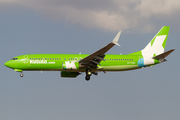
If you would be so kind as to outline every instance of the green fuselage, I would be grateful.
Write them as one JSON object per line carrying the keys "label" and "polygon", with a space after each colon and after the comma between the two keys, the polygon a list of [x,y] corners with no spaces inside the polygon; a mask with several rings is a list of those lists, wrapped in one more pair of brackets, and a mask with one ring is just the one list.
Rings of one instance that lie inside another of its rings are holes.
{"label": "green fuselage", "polygon": [[[25,71],[61,71],[80,72],[84,72],[86,68],[80,65],[76,65],[75,63],[76,69],[71,68],[69,69],[64,68],[64,66],[63,64],[68,61],[69,62],[71,63],[72,61],[77,62],[84,58],[88,56],[90,54],[27,54],[29,55],[24,55],[18,56],[9,61],[5,63],[6,66],[13,69],[18,72]],[[91,70],[94,71],[123,71],[141,68],[145,66],[143,66],[139,65],[142,63],[138,62],[142,56],[136,55],[109,55],[107,54],[104,59],[106,61],[102,61],[101,60],[100,65],[97,65],[97,69],[92,68]],[[156,60],[155,64],[160,62]]]}

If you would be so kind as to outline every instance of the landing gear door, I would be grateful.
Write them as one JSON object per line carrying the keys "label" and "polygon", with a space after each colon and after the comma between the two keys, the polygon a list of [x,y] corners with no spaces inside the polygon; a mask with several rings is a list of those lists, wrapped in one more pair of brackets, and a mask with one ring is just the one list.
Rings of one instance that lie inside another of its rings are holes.
{"label": "landing gear door", "polygon": [[28,55],[24,55],[24,63],[26,63],[27,65],[28,61]]}

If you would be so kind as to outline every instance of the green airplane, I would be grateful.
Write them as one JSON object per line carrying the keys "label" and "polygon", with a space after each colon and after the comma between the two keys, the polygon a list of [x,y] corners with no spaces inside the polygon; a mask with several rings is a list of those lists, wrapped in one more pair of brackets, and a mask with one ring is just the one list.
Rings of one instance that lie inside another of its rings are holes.
{"label": "green airplane", "polygon": [[163,62],[167,60],[165,59],[169,54],[175,50],[175,49],[170,50],[166,52],[164,52],[169,31],[170,27],[168,26],[163,26],[161,29],[149,43],[145,48],[140,51],[124,55],[104,54],[115,45],[121,46],[118,43],[119,38],[121,33],[121,31],[117,34],[113,41],[104,47],[93,53],[89,55],[90,54],[28,54],[15,57],[12,59],[6,62],[4,65],[12,69],[17,72],[21,72],[20,76],[23,77],[23,71],[61,71],[61,77],[69,77],[74,78],[84,72],[86,73],[85,79],[89,82],[91,74],[98,75],[98,72],[102,72],[106,73],[106,71],[124,71],[137,69],[152,66]]}

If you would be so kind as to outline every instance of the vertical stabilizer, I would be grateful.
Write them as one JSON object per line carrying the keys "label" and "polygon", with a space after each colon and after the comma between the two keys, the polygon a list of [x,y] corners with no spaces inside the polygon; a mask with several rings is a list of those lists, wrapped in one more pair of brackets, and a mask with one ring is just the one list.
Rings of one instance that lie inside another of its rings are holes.
{"label": "vertical stabilizer", "polygon": [[163,53],[165,48],[168,35],[170,27],[168,26],[163,26],[161,29],[154,37],[150,42],[142,51],[142,55],[150,55],[152,57],[157,55]]}
{"label": "vertical stabilizer", "polygon": [[154,59],[151,58],[153,57],[160,54],[164,53],[165,48],[168,35],[170,27],[168,26],[163,26],[161,29],[154,37],[146,47],[142,50],[141,51],[142,55],[144,59],[144,65],[153,64],[154,64]]}

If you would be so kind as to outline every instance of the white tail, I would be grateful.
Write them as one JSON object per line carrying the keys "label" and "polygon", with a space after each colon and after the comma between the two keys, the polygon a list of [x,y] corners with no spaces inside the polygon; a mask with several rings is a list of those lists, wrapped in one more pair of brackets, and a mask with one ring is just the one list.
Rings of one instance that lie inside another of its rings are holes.
{"label": "white tail", "polygon": [[164,53],[165,48],[168,35],[170,27],[169,26],[165,26],[161,28],[161,29],[154,37],[146,47],[142,50],[141,51],[142,54],[144,59],[144,63],[145,65],[154,64],[154,59],[151,58],[160,54]]}

